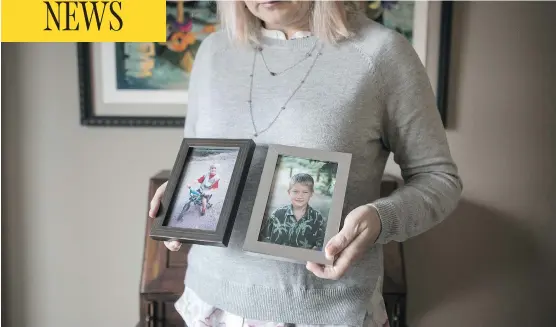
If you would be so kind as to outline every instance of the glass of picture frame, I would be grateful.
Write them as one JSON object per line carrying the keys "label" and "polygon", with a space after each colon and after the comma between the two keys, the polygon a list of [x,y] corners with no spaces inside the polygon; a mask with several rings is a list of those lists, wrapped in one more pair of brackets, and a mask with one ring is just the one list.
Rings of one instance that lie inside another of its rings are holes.
{"label": "glass of picture frame", "polygon": [[309,261],[322,264],[332,264],[333,260],[325,257],[324,246],[339,230],[342,218],[343,206],[352,154],[270,144],[268,150],[243,247],[245,253],[286,261],[302,263]]}
{"label": "glass of picture frame", "polygon": [[250,139],[206,139],[184,138],[171,173],[161,205],[150,232],[150,237],[157,240],[176,240],[182,243],[186,243],[221,246],[227,246],[235,219],[255,146],[254,142]]}

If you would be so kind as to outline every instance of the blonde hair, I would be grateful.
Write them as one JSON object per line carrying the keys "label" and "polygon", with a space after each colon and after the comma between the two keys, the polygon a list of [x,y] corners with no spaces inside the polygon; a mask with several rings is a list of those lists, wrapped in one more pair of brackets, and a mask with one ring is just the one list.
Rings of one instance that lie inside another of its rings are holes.
{"label": "blonde hair", "polygon": [[[357,6],[356,1],[342,1],[314,0],[311,9],[310,28],[312,33],[320,39],[330,44],[335,44],[345,39],[352,37],[353,34],[348,22],[348,16],[357,11]],[[242,1],[218,0],[218,11],[221,25],[227,32],[229,37],[234,41],[240,44],[259,43],[260,30],[262,26],[261,21],[251,13]]]}
{"label": "blonde hair", "polygon": [[289,192],[294,185],[297,184],[305,185],[305,186],[309,187],[311,192],[314,192],[314,180],[312,176],[306,173],[299,173],[295,175],[293,175],[290,179],[290,181],[288,191]]}

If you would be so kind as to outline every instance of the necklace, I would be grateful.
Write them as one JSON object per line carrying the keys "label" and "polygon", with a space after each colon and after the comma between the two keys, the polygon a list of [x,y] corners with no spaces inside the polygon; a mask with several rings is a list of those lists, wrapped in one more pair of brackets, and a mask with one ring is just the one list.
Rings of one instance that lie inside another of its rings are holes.
{"label": "necklace", "polygon": [[[280,108],[278,112],[274,118],[269,124],[266,128],[259,130],[256,125],[253,113],[252,99],[254,74],[257,54],[261,54],[262,58],[262,50],[259,46],[256,50],[254,54],[251,74],[250,75],[250,87],[249,98],[248,103],[250,116],[254,132],[253,136],[256,137],[270,129],[277,120],[282,112],[286,109],[286,107],[289,102],[301,87],[305,83],[306,79],[312,70],[316,63],[318,58],[322,55],[322,52],[319,50],[314,57],[313,61],[301,80],[298,85]],[[291,66],[287,69],[282,71],[282,73],[296,66],[300,63],[304,61],[308,58],[313,57],[312,53],[316,46],[316,42],[313,47],[306,55],[301,61]],[[276,74],[269,70],[265,63],[266,68],[272,76],[276,76]],[[263,59],[264,62],[264,56]]]}
{"label": "necklace", "polygon": [[264,56],[262,47],[257,47],[256,49],[260,54],[260,55],[265,67],[271,76],[277,76],[282,74],[292,69],[303,62],[311,57],[313,52],[317,45],[317,41],[316,40],[313,46],[305,55],[301,60],[289,67],[279,72],[272,71],[268,66]]}

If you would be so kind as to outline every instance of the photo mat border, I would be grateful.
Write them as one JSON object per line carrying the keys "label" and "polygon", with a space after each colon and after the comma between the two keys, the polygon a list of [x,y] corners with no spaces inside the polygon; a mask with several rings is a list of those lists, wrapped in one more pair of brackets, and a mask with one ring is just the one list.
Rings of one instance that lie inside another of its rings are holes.
{"label": "photo mat border", "polygon": [[331,207],[328,215],[324,243],[325,244],[335,235],[339,232],[341,226],[345,195],[351,162],[352,154],[338,152],[272,144],[268,144],[268,150],[254,204],[243,247],[244,252],[257,256],[266,257],[272,259],[304,264],[308,261],[331,265],[333,261],[325,257],[324,251],[318,251],[273,244],[257,241],[263,221],[275,174],[276,166],[279,156],[283,155],[325,161],[336,162],[338,166]]}
{"label": "photo mat border", "polygon": [[[176,240],[182,243],[227,247],[234,223],[254,151],[256,146],[252,139],[216,139],[184,138],[171,173],[162,202],[149,234],[152,239],[164,241]],[[185,171],[187,160],[191,155],[193,148],[240,148],[226,193],[224,202],[215,231],[211,231],[164,226],[170,214],[179,191],[178,187]]]}
{"label": "photo mat border", "polygon": [[[183,113],[178,116],[165,116],[156,113],[156,106],[171,105],[167,104],[130,103],[130,105],[152,105],[152,115],[131,115],[113,114],[115,115],[98,114],[96,106],[96,100],[101,97],[102,90],[95,87],[95,81],[102,77],[96,75],[94,62],[96,53],[94,48],[100,44],[89,42],[76,42],[79,92],[80,118],[80,123],[82,126],[95,127],[160,127],[183,128],[187,114],[187,105],[183,105],[184,109]],[[101,101],[105,105],[119,105],[115,103],[108,104]]]}

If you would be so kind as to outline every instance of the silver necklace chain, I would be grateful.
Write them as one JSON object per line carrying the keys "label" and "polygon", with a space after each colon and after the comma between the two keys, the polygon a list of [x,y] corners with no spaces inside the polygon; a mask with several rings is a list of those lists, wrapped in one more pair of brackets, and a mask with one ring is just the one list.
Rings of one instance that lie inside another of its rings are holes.
{"label": "silver necklace chain", "polygon": [[[261,54],[260,48],[258,48],[259,51],[255,51],[253,60],[252,69],[250,76],[250,87],[249,98],[248,102],[251,121],[253,126],[254,132],[253,136],[256,137],[269,130],[279,117],[281,113],[285,110],[287,105],[293,97],[305,82],[308,76],[312,70],[316,63],[318,58],[322,55],[322,51],[317,52],[312,63],[298,85],[280,108],[277,115],[275,117],[265,129],[258,130],[256,125],[253,113],[253,102],[252,104],[253,84],[254,76],[257,54]],[[301,62],[308,58],[313,56],[312,53],[316,46],[316,43],[315,45]],[[300,63],[298,63],[293,66],[289,68],[292,68]],[[273,77],[272,72],[269,69],[269,71]],[[264,56],[263,59],[264,62]]]}
{"label": "silver necklace chain", "polygon": [[279,72],[274,71],[270,69],[267,63],[263,53],[263,48],[261,47],[257,47],[256,49],[260,54],[260,55],[265,67],[271,76],[276,76],[281,75],[286,72],[292,69],[303,62],[311,57],[313,52],[317,45],[317,41],[316,40],[313,46],[305,55],[301,60],[289,67]]}

